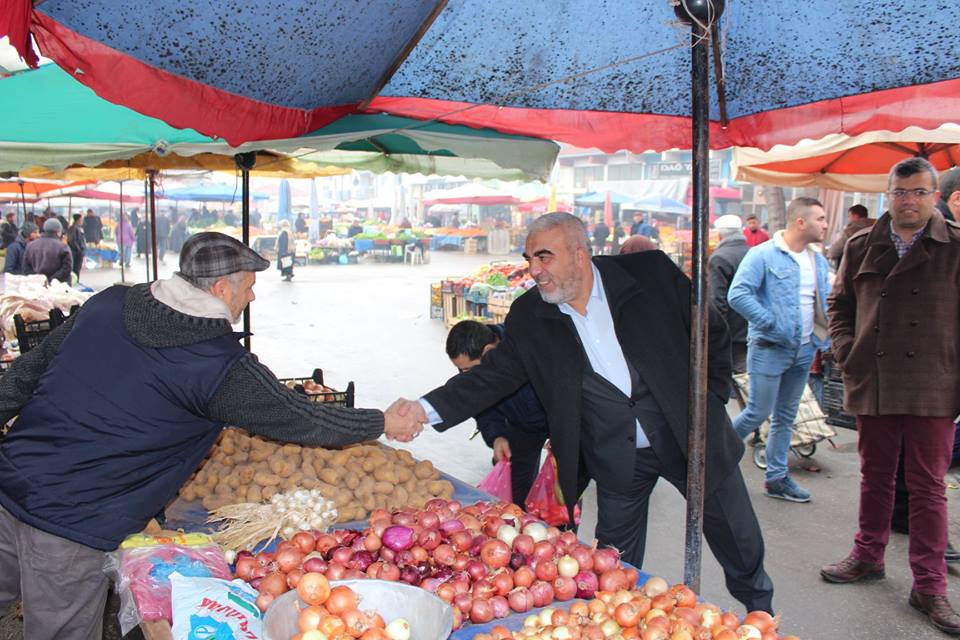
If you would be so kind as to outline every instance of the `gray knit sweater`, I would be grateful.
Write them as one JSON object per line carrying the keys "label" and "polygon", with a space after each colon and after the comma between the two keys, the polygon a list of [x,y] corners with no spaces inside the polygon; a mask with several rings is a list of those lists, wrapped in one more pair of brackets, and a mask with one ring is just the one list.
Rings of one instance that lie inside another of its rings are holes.
{"label": "gray knit sweater", "polygon": [[[251,353],[241,357],[232,367],[210,401],[205,414],[209,419],[238,427],[269,439],[306,445],[335,447],[377,438],[383,433],[384,417],[380,410],[343,408],[310,401],[306,396],[288,388]],[[157,348],[189,345],[229,334],[233,329],[227,320],[205,318],[183,314],[160,302],[150,292],[149,285],[134,285],[126,295],[123,312],[125,326],[133,338],[146,347]],[[16,360],[0,380],[0,425],[14,417],[31,397],[38,382],[72,326],[72,317],[53,332],[39,345]]]}

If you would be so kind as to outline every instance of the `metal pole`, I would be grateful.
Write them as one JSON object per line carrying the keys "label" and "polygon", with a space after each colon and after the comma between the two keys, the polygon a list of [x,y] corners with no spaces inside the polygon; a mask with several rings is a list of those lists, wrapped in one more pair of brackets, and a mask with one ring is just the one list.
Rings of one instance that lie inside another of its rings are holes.
{"label": "metal pole", "polygon": [[155,184],[156,170],[148,170],[149,186],[151,243],[153,274],[153,280],[158,279],[158,246],[156,230],[156,214],[155,191]]}
{"label": "metal pole", "polygon": [[122,238],[122,230],[124,218],[123,179],[119,181],[120,188],[120,213],[116,236],[118,241],[118,245],[120,252],[121,283],[125,283],[125,265],[124,246]]}
{"label": "metal pole", "polygon": [[676,8],[676,14],[691,24],[692,60],[692,173],[693,237],[689,379],[689,412],[687,489],[684,582],[694,591],[699,592],[702,550],[703,506],[705,495],[705,472],[708,361],[708,306],[706,277],[709,210],[709,67],[710,26],[723,10],[723,0],[683,0]]}
{"label": "metal pole", "polygon": [[[245,245],[250,246],[250,171],[256,163],[256,154],[252,152],[235,155],[235,162],[241,173],[242,195],[242,240]],[[251,349],[251,311],[249,303],[243,311],[244,346],[249,352]]]}

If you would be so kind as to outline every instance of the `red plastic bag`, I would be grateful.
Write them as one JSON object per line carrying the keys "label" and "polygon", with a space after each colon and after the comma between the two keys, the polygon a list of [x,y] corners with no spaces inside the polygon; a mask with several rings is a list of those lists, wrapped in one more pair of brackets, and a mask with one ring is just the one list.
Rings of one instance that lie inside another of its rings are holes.
{"label": "red plastic bag", "polygon": [[490,473],[479,483],[478,488],[483,491],[508,503],[512,503],[511,465],[508,459],[503,458],[495,465]]}
{"label": "red plastic bag", "polygon": [[[569,524],[569,516],[558,481],[557,465],[552,452],[548,451],[546,459],[532,486],[526,501],[526,511],[542,520],[549,525],[558,526]],[[578,504],[574,509],[574,516],[576,525],[580,523],[580,510]]]}

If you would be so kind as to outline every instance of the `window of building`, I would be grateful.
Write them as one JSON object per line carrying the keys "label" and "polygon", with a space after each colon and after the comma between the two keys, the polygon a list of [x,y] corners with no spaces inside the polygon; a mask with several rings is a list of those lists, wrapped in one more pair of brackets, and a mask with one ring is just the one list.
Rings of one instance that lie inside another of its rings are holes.
{"label": "window of building", "polygon": [[583,166],[574,168],[574,188],[589,188],[593,182],[604,181],[604,166]]}

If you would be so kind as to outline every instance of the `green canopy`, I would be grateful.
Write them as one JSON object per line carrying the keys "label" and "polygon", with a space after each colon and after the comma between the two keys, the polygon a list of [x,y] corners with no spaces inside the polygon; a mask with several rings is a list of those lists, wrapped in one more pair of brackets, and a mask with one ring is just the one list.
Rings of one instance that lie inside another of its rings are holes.
{"label": "green canopy", "polygon": [[453,175],[511,180],[547,179],[560,148],[552,141],[504,134],[494,131],[385,115],[350,115],[316,131],[296,139],[257,141],[233,147],[189,129],[176,129],[161,121],[108,102],[54,64],[0,79],[0,113],[5,114],[0,124],[0,171],[23,171],[37,166],[57,170],[76,165],[94,167],[111,160],[126,160],[147,152],[162,157],[171,154],[188,157],[200,154],[229,155],[249,151],[268,151],[323,165],[360,170]]}

